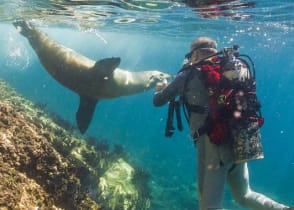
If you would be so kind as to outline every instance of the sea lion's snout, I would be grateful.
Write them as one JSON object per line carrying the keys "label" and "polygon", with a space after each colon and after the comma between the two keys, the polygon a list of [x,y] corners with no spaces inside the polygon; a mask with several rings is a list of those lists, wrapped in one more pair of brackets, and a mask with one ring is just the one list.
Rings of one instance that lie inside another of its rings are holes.
{"label": "sea lion's snout", "polygon": [[152,71],[152,73],[150,77],[149,78],[149,83],[147,84],[147,88],[155,87],[155,85],[159,82],[163,82],[170,78],[171,76],[168,74],[158,71]]}
{"label": "sea lion's snout", "polygon": [[156,71],[156,73],[151,76],[150,79],[155,80],[155,82],[159,82],[169,79],[171,76],[168,74],[162,72]]}
{"label": "sea lion's snout", "polygon": [[165,80],[170,78],[171,76],[168,74],[161,72],[160,71],[160,75],[159,75],[162,80]]}

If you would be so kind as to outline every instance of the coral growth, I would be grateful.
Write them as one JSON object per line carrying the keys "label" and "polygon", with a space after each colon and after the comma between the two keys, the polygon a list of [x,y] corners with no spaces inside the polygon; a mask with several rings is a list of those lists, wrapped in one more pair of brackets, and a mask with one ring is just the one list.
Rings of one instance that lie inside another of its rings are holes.
{"label": "coral growth", "polygon": [[146,209],[150,207],[149,196],[148,190],[147,185],[148,180],[144,178],[140,179],[139,167],[130,165],[121,146],[116,146],[112,149],[105,141],[99,141],[93,137],[83,140],[74,135],[74,128],[54,115],[52,120],[50,113],[40,109],[47,106],[35,105],[17,94],[4,81],[0,80],[0,193],[0,209]]}

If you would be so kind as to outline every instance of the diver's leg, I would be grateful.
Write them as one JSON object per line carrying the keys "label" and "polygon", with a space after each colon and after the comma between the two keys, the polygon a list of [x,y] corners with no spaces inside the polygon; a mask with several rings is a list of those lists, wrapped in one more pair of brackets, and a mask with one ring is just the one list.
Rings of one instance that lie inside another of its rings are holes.
{"label": "diver's leg", "polygon": [[241,206],[255,210],[280,210],[287,209],[285,205],[276,202],[267,197],[262,194],[255,192],[250,189],[249,180],[249,174],[248,170],[247,163],[236,164],[228,174],[228,182],[230,186],[232,194],[234,198]]}
{"label": "diver's leg", "polygon": [[207,136],[202,137],[204,138],[199,139],[197,143],[198,165],[198,181],[199,203],[199,209],[201,210],[218,209],[222,209],[222,204],[226,174],[226,170],[224,166],[221,162],[219,157],[218,146],[210,142]]}

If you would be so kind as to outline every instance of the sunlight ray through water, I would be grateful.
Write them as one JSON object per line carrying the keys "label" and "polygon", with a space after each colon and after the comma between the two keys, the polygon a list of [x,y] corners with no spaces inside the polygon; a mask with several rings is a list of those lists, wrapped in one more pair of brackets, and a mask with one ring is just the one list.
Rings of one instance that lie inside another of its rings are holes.
{"label": "sunlight ray through water", "polygon": [[[128,69],[132,72],[154,69],[175,75],[180,68],[185,54],[189,52],[190,42],[195,38],[201,36],[212,36],[218,43],[218,48],[229,47],[238,44],[242,53],[250,55],[255,61],[257,78],[257,90],[263,106],[263,112],[266,120],[262,132],[265,155],[265,159],[250,165],[253,187],[285,203],[293,203],[294,174],[293,133],[293,88],[294,78],[293,74],[294,64],[293,60],[294,44],[294,4],[292,0],[269,1],[265,0],[223,0],[219,1],[169,0],[53,0],[40,1],[34,0],[2,0],[0,7],[0,61],[1,65],[0,76],[25,97],[54,113],[74,126],[70,129],[75,129],[75,116],[80,97],[59,84],[46,73],[38,58],[28,43],[15,29],[11,23],[18,19],[25,19],[30,21],[56,41],[90,58],[95,62],[104,58],[121,57],[119,68]],[[187,123],[183,132],[177,132],[173,138],[165,139],[164,134],[167,106],[160,109],[153,107],[152,100],[154,89],[137,95],[100,101],[87,134],[114,144],[122,145],[132,160],[150,172],[151,180],[149,184],[152,192],[151,209],[162,210],[196,209],[198,202],[196,184],[196,151],[189,137],[189,131]],[[227,209],[241,209],[233,202],[230,192],[226,191],[224,198],[224,204]]]}

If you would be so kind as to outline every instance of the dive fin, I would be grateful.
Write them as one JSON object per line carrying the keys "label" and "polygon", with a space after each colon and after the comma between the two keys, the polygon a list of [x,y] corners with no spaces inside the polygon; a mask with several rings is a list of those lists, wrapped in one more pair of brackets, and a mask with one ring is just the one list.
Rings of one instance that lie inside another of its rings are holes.
{"label": "dive fin", "polygon": [[80,102],[78,110],[76,114],[76,118],[77,124],[79,129],[82,134],[85,133],[88,128],[90,123],[91,123],[92,118],[95,111],[96,105],[98,101],[98,100],[90,98],[86,96],[80,96]]}

